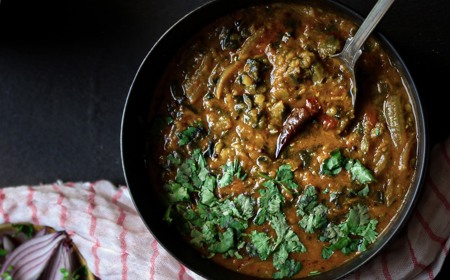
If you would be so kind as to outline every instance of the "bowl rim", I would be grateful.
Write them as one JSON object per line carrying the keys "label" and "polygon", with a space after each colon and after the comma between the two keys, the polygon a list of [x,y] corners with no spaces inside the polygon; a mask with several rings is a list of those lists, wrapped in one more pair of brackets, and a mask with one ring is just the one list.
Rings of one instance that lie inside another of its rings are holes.
{"label": "bowl rim", "polygon": [[[142,101],[142,88],[145,82],[142,73],[148,72],[152,59],[156,55],[166,55],[161,46],[174,39],[172,35],[186,29],[189,23],[195,25],[190,30],[198,31],[214,19],[236,10],[254,5],[279,2],[313,4],[307,0],[302,1],[282,0],[273,1],[263,0],[243,0],[239,1],[219,0],[214,0],[203,4],[192,10],[182,17],[163,33],[144,58],[136,73],[128,92],[123,111],[121,126],[120,143],[122,167],[126,182],[129,188],[132,201],[142,220],[150,232],[168,253],[193,272],[208,279],[260,279],[229,270],[210,261],[207,265],[201,264],[198,259],[191,257],[190,253],[195,252],[184,247],[181,238],[168,244],[167,229],[161,224],[163,213],[157,210],[149,212],[149,202],[142,197],[146,185],[151,183],[146,169],[146,160],[142,150],[137,148],[144,146],[143,131],[146,127],[144,115],[139,115],[139,110],[145,110],[145,105]],[[402,73],[404,85],[408,87],[408,93],[415,117],[417,135],[416,164],[416,172],[414,181],[406,194],[402,207],[394,218],[394,222],[381,234],[376,243],[363,253],[336,268],[315,276],[308,277],[308,279],[339,279],[348,275],[356,270],[379,254],[394,237],[398,234],[405,225],[414,209],[422,189],[427,168],[428,150],[428,131],[425,113],[421,104],[420,96],[410,73],[406,65],[399,54],[385,36],[376,29],[372,35],[394,61],[395,66]],[[334,0],[317,0],[314,5],[330,5],[330,9],[337,11],[360,25],[363,20],[362,16],[349,7]],[[218,8],[226,8],[218,15],[209,20],[199,20],[198,17],[210,10],[218,9]],[[173,248],[181,247],[189,251],[188,253],[181,253]],[[190,35],[180,41],[186,42],[192,36]],[[156,221],[159,214],[161,221]]]}

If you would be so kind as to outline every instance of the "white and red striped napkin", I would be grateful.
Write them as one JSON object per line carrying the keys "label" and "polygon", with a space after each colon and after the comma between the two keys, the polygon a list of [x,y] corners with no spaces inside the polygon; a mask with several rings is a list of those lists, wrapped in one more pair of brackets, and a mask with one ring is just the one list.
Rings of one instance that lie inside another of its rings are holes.
{"label": "white and red striped napkin", "polygon": [[[58,183],[48,185],[12,187],[0,189],[0,223],[20,223],[24,222],[53,227],[57,230],[66,230],[86,260],[90,270],[101,279],[138,280],[142,279],[159,280],[184,280],[203,279],[183,267],[161,247],[148,231],[136,211],[126,187],[117,188],[108,181],[100,181],[92,183]],[[424,190],[419,202],[406,227],[389,246],[363,267],[351,275],[346,279],[433,279],[440,270],[450,248],[450,137],[445,142],[434,147],[431,154]]]}

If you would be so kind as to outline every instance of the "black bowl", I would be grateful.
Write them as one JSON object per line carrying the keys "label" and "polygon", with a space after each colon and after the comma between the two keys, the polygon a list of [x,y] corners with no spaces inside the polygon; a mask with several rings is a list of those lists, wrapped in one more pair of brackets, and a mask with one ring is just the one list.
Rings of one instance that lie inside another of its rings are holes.
{"label": "black bowl", "polygon": [[[136,207],[149,230],[164,248],[189,269],[208,279],[257,279],[252,277],[233,272],[202,257],[191,245],[187,243],[175,229],[167,224],[163,219],[165,208],[156,194],[152,193],[152,186],[157,180],[151,178],[146,155],[146,141],[147,137],[149,109],[154,95],[154,90],[160,79],[165,65],[169,63],[181,46],[185,44],[196,32],[216,19],[238,9],[261,3],[273,3],[273,1],[253,0],[217,0],[208,3],[191,12],[176,23],[162,36],[146,56],[138,70],[129,92],[127,100],[124,108],[121,131],[121,151],[124,173]],[[334,279],[343,277],[361,266],[383,249],[405,223],[414,206],[420,191],[426,167],[427,149],[427,143],[426,124],[418,93],[413,81],[403,61],[390,43],[380,34],[373,34],[390,56],[393,62],[402,74],[408,88],[416,119],[417,141],[418,139],[416,174],[412,187],[408,192],[401,210],[392,222],[391,226],[380,236],[378,241],[366,251],[350,261],[335,269],[313,277],[313,279]],[[321,5],[338,13],[359,24],[362,22],[363,18],[345,6],[332,1],[299,1],[295,3],[302,2],[315,5]]]}

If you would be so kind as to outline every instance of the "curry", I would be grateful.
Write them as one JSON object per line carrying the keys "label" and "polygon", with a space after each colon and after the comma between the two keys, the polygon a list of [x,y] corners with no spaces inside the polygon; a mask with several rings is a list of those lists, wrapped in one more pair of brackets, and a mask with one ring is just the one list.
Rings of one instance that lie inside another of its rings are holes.
{"label": "curry", "polygon": [[352,22],[332,12],[302,4],[278,4],[251,7],[223,17],[201,30],[179,53],[168,68],[158,88],[161,103],[154,103],[152,118],[155,123],[165,122],[157,128],[160,136],[149,146],[154,147],[159,166],[160,190],[167,204],[166,221],[179,229],[185,237],[201,254],[226,267],[244,274],[266,278],[298,278],[325,272],[347,262],[369,248],[389,225],[401,206],[414,177],[416,150],[415,120],[408,94],[399,72],[379,43],[373,38],[369,39],[357,64],[358,100],[354,111],[351,103],[349,74],[331,56],[340,51],[346,40],[355,33],[357,26]]}

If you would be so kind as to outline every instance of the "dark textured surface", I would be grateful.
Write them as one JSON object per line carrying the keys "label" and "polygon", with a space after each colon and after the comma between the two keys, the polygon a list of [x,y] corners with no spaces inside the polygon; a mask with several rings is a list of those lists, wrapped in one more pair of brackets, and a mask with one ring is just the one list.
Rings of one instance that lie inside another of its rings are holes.
{"label": "dark textured surface", "polygon": [[[120,126],[122,111],[129,87],[142,60],[150,48],[164,31],[189,10],[207,1],[204,0],[124,1],[70,0],[66,1],[3,0],[0,5],[0,186],[47,183],[60,179],[66,181],[84,181],[107,179],[117,184],[125,184],[120,161]],[[448,94],[448,79],[450,60],[450,2],[446,0],[423,1],[419,0],[397,0],[378,27],[399,52],[409,68],[419,90],[430,123],[430,144],[436,143],[449,135],[447,104],[441,100]],[[342,2],[365,16],[376,1],[342,0]],[[448,279],[450,275],[444,268],[440,279]]]}

